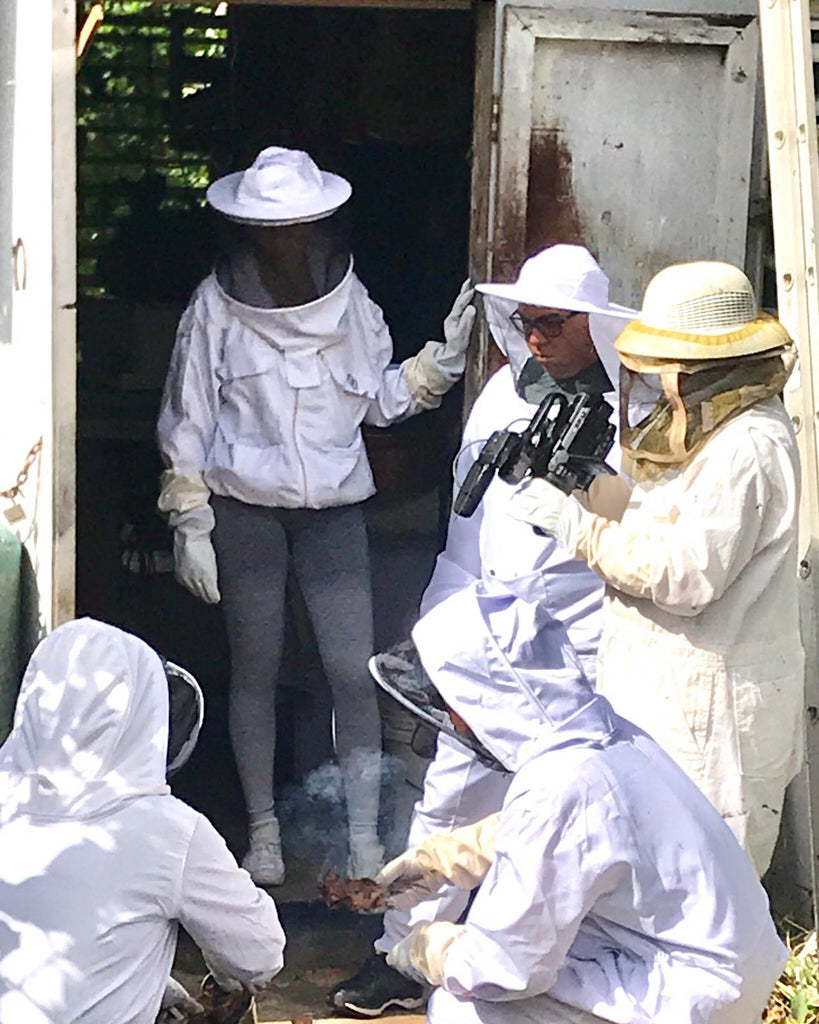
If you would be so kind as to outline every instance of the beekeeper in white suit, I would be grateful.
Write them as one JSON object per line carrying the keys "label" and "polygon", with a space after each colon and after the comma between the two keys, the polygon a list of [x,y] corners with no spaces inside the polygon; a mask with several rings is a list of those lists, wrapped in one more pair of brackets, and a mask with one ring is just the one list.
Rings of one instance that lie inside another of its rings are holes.
{"label": "beekeeper in white suit", "polygon": [[281,655],[285,582],[290,563],[301,588],[334,701],[336,745],[347,799],[351,875],[375,875],[384,855],[377,833],[381,735],[375,692],[365,666],[372,651],[372,611],[367,541],[361,503],[375,492],[361,432],[362,423],[383,426],[435,406],[462,374],[475,311],[470,286],[465,284],[444,324],[445,342],[432,341],[400,365],[392,364],[392,342],[382,314],[355,274],[344,226],[351,185],[341,177],[320,170],[306,153],[273,147],[263,150],[250,168],[218,180],[207,190],[208,202],[225,217],[227,249],[212,273],[197,289],[180,323],[159,418],[158,440],[166,465],[159,505],[173,525],[176,573],[181,582],[204,601],[223,603],[231,654],[230,731],[249,816],[250,847],[243,864],[259,884],[279,884],[285,879],[279,830],[274,808],[275,681]]}
{"label": "beekeeper in white suit", "polygon": [[[455,476],[461,481],[492,432],[509,427],[519,430],[530,420],[540,402],[549,392],[606,394],[613,401],[619,361],[612,342],[635,312],[610,302],[608,278],[586,248],[563,244],[546,248],[525,261],[515,284],[478,284],[493,339],[509,360],[487,383],[475,402],[465,428]],[[538,536],[528,525],[511,522],[506,506],[515,488],[495,476],[472,517],[451,516],[445,550],[440,554],[420,607],[424,635],[435,630],[451,644],[453,659],[485,645],[485,636],[465,629],[458,620],[465,603],[475,607],[487,591],[508,603],[508,611],[481,625],[509,656],[512,644],[527,669],[535,668],[534,653],[527,645],[551,616],[564,623],[571,644],[592,683],[595,675],[604,587],[598,576],[559,547],[551,537]],[[413,846],[432,834],[472,822],[500,808],[511,777],[483,765],[467,747],[441,736],[424,780],[423,798],[415,805],[408,841]],[[399,975],[385,963],[384,955],[420,921],[457,920],[466,906],[469,893],[450,886],[437,897],[408,910],[390,910],[384,916],[384,933],[375,943],[375,953],[356,974],[330,992],[330,1001],[336,1009],[376,1016],[391,1007],[415,1008],[425,1000],[421,986]],[[393,652],[392,671],[401,671],[399,652]]]}
{"label": "beekeeper in white suit", "polygon": [[564,549],[587,562],[608,584],[597,685],[618,711],[646,729],[683,768],[720,811],[762,875],[768,866],[778,833],[785,788],[800,766],[802,754],[803,661],[797,595],[797,520],[801,476],[793,427],[779,396],[794,364],[793,345],[780,321],[759,312],[750,282],[741,270],[726,263],[705,261],[670,266],[656,275],[646,289],[642,312],[615,342],[622,362],[621,442],[636,484],[621,518],[598,514],[540,479],[522,485],[509,506],[512,514],[550,533]]}
{"label": "beekeeper in white suit", "polygon": [[225,988],[262,986],[281,970],[285,940],[272,899],[241,870],[208,819],[171,795],[165,777],[191,753],[201,722],[201,710],[189,702],[202,696],[190,675],[165,665],[146,643],[116,628],[88,618],[62,625],[38,646],[27,668],[16,707],[13,730],[0,750],[0,1024],[113,1024],[154,1024],[169,981],[179,923],[199,945],[219,985]]}
{"label": "beekeeper in white suit", "polygon": [[[429,618],[420,620],[414,635],[438,695],[392,684],[391,692],[417,707],[449,714],[457,730],[498,758],[513,776],[500,813],[455,831],[431,836],[386,866],[380,876],[392,901],[405,906],[437,891],[443,879],[477,893],[462,924],[442,921],[417,925],[388,955],[389,964],[436,987],[428,1007],[429,1024],[598,1024],[602,1020],[640,1024],[744,1024],[760,1019],[786,955],[769,913],[767,898],[750,863],[719,814],[653,739],[614,713],[607,700],[593,691],[562,623],[547,616],[533,638],[530,605],[509,600],[487,586],[460,600],[460,632],[484,640],[454,657],[451,642]],[[503,648],[494,639],[504,621],[503,635],[518,637]]]}

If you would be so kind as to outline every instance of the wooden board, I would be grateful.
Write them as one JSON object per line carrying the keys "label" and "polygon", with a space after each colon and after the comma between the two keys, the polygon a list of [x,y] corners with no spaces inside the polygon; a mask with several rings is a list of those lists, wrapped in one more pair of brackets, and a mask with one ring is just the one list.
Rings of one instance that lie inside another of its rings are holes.
{"label": "wooden board", "polygon": [[[337,1017],[316,1019],[318,1018],[301,1017],[294,1020],[280,1020],[276,1021],[259,1019],[257,1024],[361,1024],[361,1019],[343,1018]],[[386,1016],[379,1019],[384,1021],[388,1024],[426,1024],[426,1015],[413,1014],[409,1015]]]}

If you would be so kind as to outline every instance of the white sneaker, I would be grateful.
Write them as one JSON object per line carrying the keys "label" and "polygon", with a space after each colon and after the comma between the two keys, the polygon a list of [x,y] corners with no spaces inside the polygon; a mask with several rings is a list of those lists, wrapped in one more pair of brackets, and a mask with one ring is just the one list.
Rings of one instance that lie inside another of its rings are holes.
{"label": "white sneaker", "polygon": [[350,851],[347,864],[348,878],[375,878],[384,863],[385,850],[382,844],[378,841],[377,835],[350,836]]}
{"label": "white sneaker", "polygon": [[279,824],[275,817],[272,821],[250,829],[250,846],[242,861],[242,867],[247,870],[256,885],[263,886],[277,886],[283,884],[285,877],[285,869],[282,853]]}

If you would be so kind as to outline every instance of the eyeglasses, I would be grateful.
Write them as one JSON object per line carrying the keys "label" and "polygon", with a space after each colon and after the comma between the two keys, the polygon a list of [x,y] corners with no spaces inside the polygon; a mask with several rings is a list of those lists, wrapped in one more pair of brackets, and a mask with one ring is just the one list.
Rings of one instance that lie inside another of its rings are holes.
{"label": "eyeglasses", "polygon": [[554,338],[560,335],[566,322],[579,314],[580,311],[574,311],[564,315],[556,313],[543,315],[536,318],[530,318],[517,311],[510,315],[509,320],[517,331],[527,339],[534,330],[548,338]]}

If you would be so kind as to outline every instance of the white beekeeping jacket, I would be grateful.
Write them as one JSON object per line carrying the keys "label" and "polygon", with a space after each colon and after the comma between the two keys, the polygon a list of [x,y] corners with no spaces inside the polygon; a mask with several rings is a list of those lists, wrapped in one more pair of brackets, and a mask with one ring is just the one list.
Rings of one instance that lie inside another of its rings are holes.
{"label": "white beekeeping jacket", "polygon": [[[475,594],[478,583],[533,604],[544,601],[549,613],[565,620],[578,652],[588,659],[588,669],[593,674],[602,623],[603,582],[584,564],[565,553],[551,537],[536,534],[530,525],[512,519],[505,510],[515,487],[495,476],[474,514],[468,518],[451,515],[444,551],[437,558],[435,570],[421,602],[421,615],[434,620],[438,606],[450,596],[465,591]],[[516,395],[510,366],[503,366],[489,380],[476,401],[464,430],[461,454],[457,462],[456,487],[493,431],[510,425],[518,431],[528,423],[536,408]],[[464,643],[463,633],[452,635],[453,642]]]}
{"label": "white beekeeping jacket", "polygon": [[[802,756],[803,652],[800,638],[797,581],[797,532],[800,472],[796,442],[788,414],[779,398],[772,398],[746,410],[718,429],[685,468],[665,470],[656,480],[637,484],[621,521],[624,565],[637,552],[649,570],[647,583],[631,586],[625,577],[607,591],[598,685],[618,711],[652,732],[714,800],[763,874],[778,836],[783,789],[798,770]],[[755,779],[761,804],[749,818],[742,778]],[[650,672],[635,674],[634,665],[651,665]]]}
{"label": "white beekeeping jacket", "polygon": [[158,421],[158,444],[171,469],[185,476],[201,476],[212,492],[264,507],[321,508],[361,502],[375,490],[360,428],[363,422],[381,427],[422,410],[411,397],[400,366],[392,363],[392,341],[382,313],[353,271],[352,261],[345,277],[330,293],[301,307],[270,309],[248,306],[228,296],[212,273],[198,288],[180,322]]}
{"label": "white beekeeping jacket", "polygon": [[[421,601],[421,614],[435,616],[435,607],[451,595],[469,589],[473,594],[479,581],[498,593],[504,592],[532,604],[542,603],[546,611],[563,622],[590,680],[594,681],[601,628],[601,611],[604,588],[599,578],[583,562],[572,558],[550,537],[536,534],[532,527],[509,516],[506,507],[515,487],[495,476],[474,514],[468,518],[451,515],[445,548],[438,558],[432,577]],[[488,318],[495,341],[510,361],[491,377],[477,397],[465,427],[461,449],[455,464],[455,492],[493,431],[508,427],[519,432],[526,426],[537,408],[517,395],[514,382],[530,355],[523,338],[509,325],[508,316],[517,304],[485,296]],[[598,355],[610,376],[617,359],[613,343],[626,322],[612,317],[591,316],[589,325]],[[613,391],[605,397],[614,404]],[[463,642],[463,634],[455,634],[459,642]]]}
{"label": "white beekeeping jacket", "polygon": [[251,985],[266,982],[281,969],[284,937],[272,898],[254,886],[206,818],[172,796],[164,780],[169,711],[167,683],[159,657],[137,638],[92,620],[78,620],[58,628],[34,653],[23,681],[12,732],[0,751],[0,1024],[154,1024],[173,960],[178,921],[198,943],[215,974]]}
{"label": "white beekeeping jacket", "polygon": [[430,1024],[458,1024],[459,1020],[494,1024],[493,1004],[503,1002],[503,1024],[539,1020],[536,998],[545,994],[603,1018],[624,1024],[745,1024],[759,1018],[786,955],[769,914],[767,900],[751,864],[719,814],[654,741],[614,713],[605,698],[595,694],[580,669],[560,623],[546,620],[533,635],[527,607],[478,587],[478,600],[451,599],[449,629],[484,640],[456,654],[440,629],[428,630],[423,619],[415,628],[426,666],[445,700],[514,775],[501,812],[494,861],[459,932],[443,955],[443,997],[433,996],[429,1010]]}

